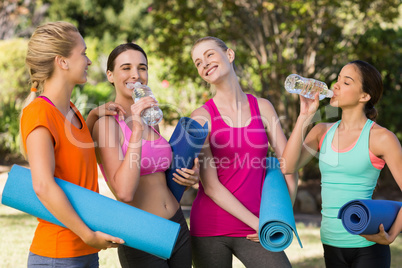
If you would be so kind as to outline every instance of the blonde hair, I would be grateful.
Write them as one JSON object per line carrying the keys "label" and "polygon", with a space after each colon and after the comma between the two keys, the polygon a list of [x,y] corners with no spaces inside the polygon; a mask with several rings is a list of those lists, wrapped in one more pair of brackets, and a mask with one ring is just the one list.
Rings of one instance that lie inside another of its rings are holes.
{"label": "blonde hair", "polygon": [[[54,62],[55,56],[69,57],[73,49],[76,45],[76,42],[70,33],[75,32],[79,33],[78,29],[73,24],[66,22],[60,21],[58,22],[50,22],[40,26],[38,26],[32,35],[28,43],[26,62],[30,76],[31,90],[28,96],[25,100],[23,104],[22,110],[36,98],[37,94],[43,91],[43,86],[46,80],[52,76],[55,67]],[[26,154],[21,135],[21,126],[20,129],[20,151],[26,158]],[[22,111],[21,112],[20,118],[22,115]]]}
{"label": "blonde hair", "polygon": [[191,56],[193,52],[195,47],[199,44],[206,41],[214,41],[224,52],[228,50],[228,48],[226,44],[220,39],[216,37],[210,36],[207,36],[200,38],[194,42],[194,43],[191,49]]}

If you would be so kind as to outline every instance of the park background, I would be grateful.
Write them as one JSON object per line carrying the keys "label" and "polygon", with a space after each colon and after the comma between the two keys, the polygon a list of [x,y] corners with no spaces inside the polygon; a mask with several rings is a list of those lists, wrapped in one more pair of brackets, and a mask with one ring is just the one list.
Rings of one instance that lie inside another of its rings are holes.
{"label": "park background", "polygon": [[[10,165],[17,163],[27,165],[19,153],[19,116],[22,104],[30,89],[28,72],[25,63],[27,42],[35,27],[48,21],[62,20],[72,22],[82,34],[88,47],[87,53],[92,62],[88,72],[88,82],[75,88],[72,99],[85,118],[91,109],[114,98],[114,89],[107,81],[105,73],[107,56],[116,45],[127,42],[134,42],[142,46],[148,55],[149,65],[149,83],[164,113],[164,119],[161,126],[162,135],[168,140],[180,116],[189,116],[191,112],[213,96],[212,90],[199,77],[190,56],[191,46],[196,39],[208,35],[219,37],[235,50],[237,72],[244,91],[271,100],[278,114],[285,133],[288,138],[298,115],[298,96],[287,93],[283,86],[286,77],[292,73],[324,81],[330,86],[335,82],[342,66],[353,60],[360,59],[372,64],[382,73],[384,85],[384,95],[376,107],[379,112],[378,123],[392,131],[402,140],[402,5],[400,0],[304,0],[265,1],[261,0],[37,0],[0,0],[0,182],[4,182]],[[0,204],[0,253],[0,267],[19,267],[16,262],[24,262],[35,223],[33,217],[10,210]],[[299,172],[300,180],[298,195],[295,205],[295,214],[304,215],[303,219],[316,219],[320,210],[320,176],[316,159]],[[307,237],[304,242],[308,250],[297,251],[299,262],[296,267],[322,267],[322,253],[316,220],[305,221],[298,228],[305,229]],[[402,200],[401,192],[386,166],[381,174],[374,198]],[[313,122],[332,122],[339,119],[339,110],[328,106],[328,100],[323,100]],[[393,267],[402,267],[402,243],[399,237],[392,246],[393,254]],[[193,189],[187,192],[182,205],[190,207],[197,190]],[[13,247],[19,245],[22,256],[4,249]],[[26,239],[22,242],[15,241],[15,237]],[[113,267],[106,263],[104,267]]]}

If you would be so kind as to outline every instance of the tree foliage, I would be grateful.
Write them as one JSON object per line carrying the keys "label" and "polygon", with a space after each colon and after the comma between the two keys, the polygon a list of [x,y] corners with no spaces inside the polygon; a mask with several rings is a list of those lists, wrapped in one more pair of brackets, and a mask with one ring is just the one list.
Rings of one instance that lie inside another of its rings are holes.
{"label": "tree foliage", "polygon": [[[237,58],[236,62],[244,89],[270,99],[280,114],[285,115],[286,120],[282,122],[288,133],[297,115],[297,98],[288,95],[284,92],[283,83],[288,74],[297,73],[306,77],[311,77],[331,83],[336,78],[341,66],[350,60],[358,58],[369,61],[376,57],[380,58],[389,56],[388,51],[376,51],[370,56],[358,52],[366,51],[361,39],[366,37],[366,32],[375,29],[383,31],[378,25],[385,22],[392,23],[398,15],[399,1],[392,0],[382,1],[361,0],[357,1],[310,0],[306,1],[269,1],[239,0],[207,1],[203,0],[181,1],[173,1],[155,0],[151,14],[155,22],[154,35],[159,45],[158,52],[171,57],[181,64],[172,66],[171,71],[181,77],[188,74],[187,68],[193,69],[187,48],[199,37],[210,35],[219,37],[235,49]],[[377,39],[373,45],[381,45],[384,39]]]}
{"label": "tree foliage", "polygon": [[3,102],[8,102],[17,98],[22,98],[25,94],[22,92],[28,92],[29,88],[29,83],[28,85],[29,77],[25,65],[25,61],[26,49],[27,41],[23,39],[12,39],[0,42],[0,86],[2,89],[0,92],[0,97]]}
{"label": "tree foliage", "polygon": [[[105,68],[107,56],[116,45],[126,42],[135,42],[143,46],[150,59],[150,84],[161,103],[165,103],[164,111],[171,121],[188,114],[210,97],[207,86],[198,76],[190,56],[191,46],[197,38],[210,35],[219,37],[235,50],[237,70],[244,90],[269,99],[277,110],[286,134],[289,135],[298,114],[298,97],[284,92],[283,83],[287,75],[294,73],[324,81],[330,85],[334,82],[341,67],[349,61],[357,59],[368,61],[378,68],[383,75],[385,90],[379,109],[380,113],[379,122],[402,138],[401,122],[399,118],[401,111],[401,61],[402,35],[401,4],[399,0],[360,0],[352,1],[322,0],[290,1],[240,0],[80,0],[27,0],[23,1],[5,0],[0,5],[0,40],[18,37],[28,37],[36,26],[46,21],[65,20],[76,25],[86,40],[89,56],[93,62],[89,70],[89,81],[74,97],[86,104],[103,102],[112,99],[112,89],[105,80]],[[9,99],[20,98],[16,93],[26,89],[27,74],[23,73],[22,44],[17,44],[0,50],[8,60],[0,61],[0,85],[14,93],[6,94]],[[317,120],[332,120],[340,114],[326,107],[327,102],[323,101],[322,110]],[[162,86],[161,80],[169,80],[169,87]]]}

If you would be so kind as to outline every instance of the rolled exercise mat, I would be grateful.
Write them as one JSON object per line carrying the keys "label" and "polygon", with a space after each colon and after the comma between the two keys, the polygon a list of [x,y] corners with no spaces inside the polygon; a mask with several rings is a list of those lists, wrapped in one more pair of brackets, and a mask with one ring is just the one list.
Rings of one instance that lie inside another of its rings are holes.
{"label": "rolled exercise mat", "polygon": [[181,117],[169,141],[172,149],[173,155],[171,166],[169,168],[166,172],[167,185],[179,203],[181,199],[186,187],[173,181],[173,174],[176,173],[176,169],[187,168],[193,168],[194,160],[198,155],[203,145],[208,134],[208,125],[207,121],[202,127],[197,121],[187,117]]}
{"label": "rolled exercise mat", "polygon": [[[170,258],[180,230],[180,225],[176,223],[107,197],[87,189],[63,180],[55,178],[56,183],[62,188],[76,212],[90,229],[94,231],[100,231],[113,236],[118,237],[124,240],[126,245],[149,253],[164,259]],[[3,204],[22,211],[60,226],[66,227],[52,215],[40,201],[37,197],[33,189],[30,169],[25,168],[14,164],[9,173],[8,178],[3,191],[1,202]]]}
{"label": "rolled exercise mat", "polygon": [[303,247],[297,232],[293,211],[292,203],[284,177],[280,169],[279,162],[275,157],[267,157],[266,162],[267,166],[266,175],[263,186],[261,199],[259,225],[259,239],[262,246],[266,249],[273,252],[279,252],[284,250],[292,243],[294,231],[300,246]]}
{"label": "rolled exercise mat", "polygon": [[372,199],[364,200],[357,199],[348,202],[341,207],[338,213],[338,219],[341,219],[344,227],[349,233],[358,235],[363,234],[375,234],[379,232],[379,227],[382,222],[384,226],[385,231],[388,231],[392,225],[399,211],[402,206],[402,202],[387,200],[370,200]]}

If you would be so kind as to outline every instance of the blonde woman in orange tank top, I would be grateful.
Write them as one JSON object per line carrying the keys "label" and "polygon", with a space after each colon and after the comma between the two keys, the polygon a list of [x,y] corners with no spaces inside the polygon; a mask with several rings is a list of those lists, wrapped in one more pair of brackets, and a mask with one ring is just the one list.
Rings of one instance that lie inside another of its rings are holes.
{"label": "blonde woman in orange tank top", "polygon": [[[75,211],[61,188],[55,183],[54,176],[96,192],[98,191],[96,158],[92,139],[86,124],[82,116],[70,100],[71,94],[75,85],[85,83],[87,79],[87,70],[91,62],[86,55],[86,46],[83,38],[73,24],[65,22],[51,22],[38,27],[33,34],[28,44],[28,50],[26,60],[30,73],[32,85],[31,93],[27,99],[21,117],[21,123],[22,153],[27,157],[31,171],[34,191],[43,204],[66,228],[58,226],[40,219],[32,243],[28,260],[28,267],[38,266],[42,267],[51,266],[57,263],[65,267],[98,267],[98,250],[114,247],[125,242],[121,239],[101,232],[95,232],[88,228]],[[92,112],[95,118],[104,113],[115,114],[104,109],[108,104]],[[36,91],[40,91],[40,97],[36,98]],[[83,144],[88,146],[80,146],[76,143]]]}

